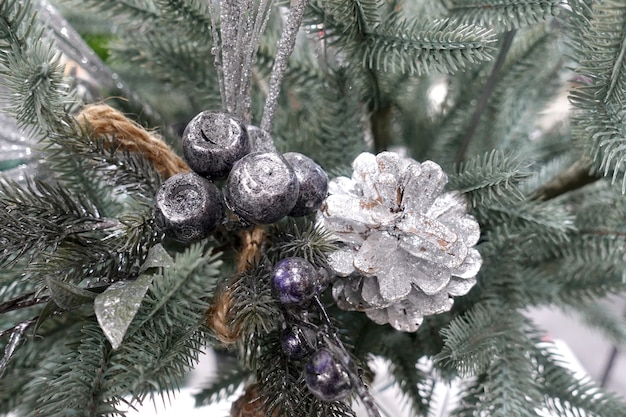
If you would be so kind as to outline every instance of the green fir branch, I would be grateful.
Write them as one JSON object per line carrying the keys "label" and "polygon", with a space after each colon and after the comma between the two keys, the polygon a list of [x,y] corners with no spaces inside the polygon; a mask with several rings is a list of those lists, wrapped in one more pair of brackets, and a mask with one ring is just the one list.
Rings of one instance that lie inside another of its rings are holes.
{"label": "green fir branch", "polygon": [[226,371],[222,371],[205,384],[201,390],[194,395],[196,407],[206,406],[218,401],[222,401],[234,394],[237,390],[249,380],[251,376],[250,370],[244,369],[236,366],[231,369]]}
{"label": "green fir branch", "polygon": [[559,32],[546,23],[516,33],[516,41],[507,55],[507,61],[504,65],[505,69],[502,74],[492,95],[487,112],[490,139],[488,144],[496,148],[505,149],[520,148],[539,127],[538,121],[546,106],[556,96],[561,85],[561,80],[557,76],[563,65],[563,57],[560,51],[561,37]]}
{"label": "green fir branch", "polygon": [[[105,386],[107,397],[120,398],[124,395],[132,395],[131,403],[143,403],[146,398],[153,399],[158,396],[164,400],[177,391],[183,386],[185,375],[197,364],[203,348],[207,342],[208,334],[201,330],[198,325],[187,327],[187,320],[182,323],[173,323],[168,316],[159,316],[154,320],[144,325],[141,330],[125,340],[122,345],[111,358],[110,372],[104,376],[108,382]],[[192,316],[197,319],[198,315],[192,310]]]}
{"label": "green fir branch", "polygon": [[587,303],[580,303],[575,306],[571,305],[564,308],[565,312],[571,315],[575,315],[579,317],[582,323],[586,324],[590,329],[595,331],[600,334],[615,347],[623,347],[626,343],[626,325],[622,316],[614,312],[603,303],[597,302],[591,302]]}
{"label": "green fir branch", "polygon": [[550,346],[536,348],[534,353],[539,371],[539,382],[545,397],[545,403],[548,409],[558,414],[569,415],[580,417],[599,417],[624,415],[626,411],[626,406],[621,399],[614,394],[606,392],[588,377],[582,379],[569,370],[563,359],[557,354],[552,351]]}
{"label": "green fir branch", "polygon": [[[153,199],[162,182],[162,178],[154,165],[139,153],[131,152],[117,144],[114,137],[98,137],[88,128],[84,129],[74,124],[68,132],[54,135],[49,138],[53,144],[49,145],[47,150],[49,167],[58,175],[58,180],[65,185],[79,193],[94,196],[94,200],[99,202],[105,206],[117,206],[118,210],[123,206],[118,196],[122,195],[132,198],[134,202],[152,204]],[[101,187],[107,186],[106,194],[108,198],[92,188]],[[84,175],[89,175],[89,179],[82,179]],[[75,157],[73,161],[67,155]]]}
{"label": "green fir branch", "polygon": [[[612,181],[616,183],[621,176],[622,193],[626,192],[626,174],[623,166],[626,162],[626,145],[624,141],[625,133],[621,114],[626,90],[626,71],[624,71],[626,48],[626,7],[621,2],[608,0],[594,3],[589,14],[578,12],[589,20],[580,39],[574,38],[572,44],[574,57],[578,65],[575,70],[583,79],[583,85],[573,90],[570,99],[577,109],[573,117],[573,123],[584,126],[584,130],[575,130],[578,140],[587,145],[590,154],[594,159],[597,170],[605,176],[612,176]],[[573,7],[582,7],[585,3],[575,2]]]}
{"label": "green fir branch", "polygon": [[404,398],[410,406],[415,416],[424,416],[429,415],[432,405],[435,382],[434,378],[418,367],[418,361],[422,353],[411,341],[409,336],[403,333],[396,332],[385,336],[382,340],[383,346],[383,355],[390,360],[389,370],[402,394]]}
{"label": "green fir branch", "polygon": [[9,0],[0,3],[0,75],[11,92],[7,97],[10,111],[16,118],[20,126],[43,135],[52,132],[62,131],[68,122],[68,109],[74,102],[70,88],[63,75],[63,67],[60,62],[60,55],[50,39],[45,36],[43,26],[37,18],[32,2],[24,2],[16,0]]}
{"label": "green fir branch", "polygon": [[[327,105],[317,109],[317,123],[314,130],[313,141],[314,146],[304,150],[324,168],[330,171],[334,169],[339,173],[343,173],[351,167],[351,163],[355,156],[362,152],[369,150],[363,130],[364,126],[363,120],[364,110],[363,105],[353,92],[353,82],[347,69],[339,69],[327,74],[327,87],[322,91],[321,97]],[[341,137],[341,141],[336,139]]]}
{"label": "green fir branch", "polygon": [[53,186],[37,180],[22,185],[7,180],[0,182],[0,229],[2,233],[2,251],[0,255],[0,264],[14,263],[23,256],[31,259],[39,253],[53,249],[72,235],[113,228],[118,225],[118,220],[102,218],[94,205],[77,195],[70,195],[63,187]]}
{"label": "green fir branch", "polygon": [[445,6],[448,10],[450,17],[458,20],[464,23],[496,28],[497,32],[502,32],[523,27],[530,26],[546,20],[553,16],[558,10],[561,2],[557,0],[480,0],[445,0]]}
{"label": "green fir branch", "polygon": [[329,232],[313,222],[306,219],[289,219],[282,223],[276,224],[270,238],[271,244],[267,251],[267,255],[272,262],[276,263],[282,259],[288,257],[301,257],[318,266],[323,266],[327,264],[327,258],[326,254],[336,249]]}
{"label": "green fir branch", "polygon": [[107,16],[109,18],[114,18],[118,21],[120,21],[126,25],[135,27],[146,24],[148,22],[152,22],[159,17],[159,13],[154,7],[153,0],[62,0],[69,7],[82,7],[94,13]]}
{"label": "green fir branch", "polygon": [[253,369],[259,369],[259,351],[263,336],[277,329],[279,324],[275,318],[282,315],[280,307],[272,293],[270,285],[270,272],[271,264],[265,257],[259,264],[240,275],[232,289],[231,295],[232,305],[230,311],[233,312],[231,320],[232,327],[236,329],[238,333],[242,352],[242,359],[246,367]]}
{"label": "green fir branch", "polygon": [[514,205],[495,204],[485,207],[479,207],[475,212],[478,218],[486,223],[489,228],[496,228],[501,225],[505,226],[512,234],[522,234],[543,245],[548,244],[559,244],[570,240],[570,235],[575,229],[573,216],[557,204],[525,202],[525,203]]}
{"label": "green fir branch", "polygon": [[102,234],[89,236],[89,238],[68,240],[64,241],[56,247],[54,251],[34,260],[25,268],[36,282],[42,280],[47,276],[55,276],[66,282],[78,283],[88,280],[91,286],[101,282],[110,283],[120,280],[132,279],[138,276],[139,270],[151,247],[161,240],[162,236],[153,223],[151,209],[149,213],[145,211],[123,216],[118,220],[118,225]]}
{"label": "green fir branch", "polygon": [[165,36],[163,32],[172,28],[166,27],[152,30],[146,33],[132,34],[133,42],[117,42],[112,45],[112,59],[119,62],[133,61],[154,79],[191,96],[196,106],[202,106],[210,108],[216,108],[220,106],[219,89],[216,72],[210,63],[213,58],[211,54],[211,41],[201,42],[178,36]]}
{"label": "green fir branch", "polygon": [[[551,302],[556,302],[576,306],[578,303],[605,296],[609,294],[624,291],[626,287],[623,274],[625,263],[623,256],[623,249],[626,244],[626,239],[622,236],[611,234],[593,235],[584,233],[561,247],[561,253],[522,272],[528,278],[535,277],[533,281],[544,283],[544,298]],[[554,286],[555,293],[548,291],[549,286]]]}
{"label": "green fir branch", "polygon": [[176,325],[192,327],[197,325],[208,306],[206,298],[211,296],[216,286],[219,268],[222,262],[218,257],[222,254],[203,249],[202,243],[197,243],[190,246],[175,258],[175,266],[168,268],[164,268],[160,276],[156,276],[143,301],[143,311],[135,320],[128,331],[128,335],[140,329],[147,323],[151,321],[165,329],[171,325],[170,317],[179,317],[182,321]]}
{"label": "green fir branch", "polygon": [[520,155],[516,153],[507,153],[498,150],[494,150],[471,159],[458,165],[455,174],[450,176],[448,185],[450,189],[457,190],[468,195],[472,206],[487,205],[494,202],[506,202],[513,203],[522,201],[524,197],[519,188],[519,183],[529,176],[529,172]]}
{"label": "green fir branch", "polygon": [[96,323],[92,322],[83,326],[76,326],[68,331],[65,347],[58,343],[49,347],[52,362],[35,372],[36,377],[26,384],[25,390],[31,395],[37,394],[36,400],[26,404],[34,407],[27,416],[45,415],[53,417],[59,417],[71,414],[88,417],[107,416],[118,416],[123,414],[117,408],[120,399],[114,400],[104,397],[102,378],[108,365],[108,359],[111,350]]}
{"label": "green fir branch", "polygon": [[176,256],[174,265],[164,269],[156,274],[138,312],[130,327],[120,348],[113,353],[110,360],[111,364],[109,373],[105,375],[107,396],[113,398],[124,395],[131,394],[134,401],[142,402],[146,397],[165,396],[180,388],[186,373],[197,363],[203,347],[207,343],[209,335],[203,327],[204,314],[208,306],[206,299],[212,296],[217,280],[221,263],[218,256],[198,242]]}
{"label": "green fir branch", "polygon": [[444,367],[454,367],[460,376],[467,377],[485,372],[496,358],[505,355],[511,341],[504,338],[513,334],[521,324],[520,318],[509,314],[503,315],[501,310],[496,314],[496,306],[481,304],[476,304],[462,315],[453,319],[447,327],[440,330],[444,343],[443,349],[435,358],[435,363],[440,363]]}
{"label": "green fir branch", "polygon": [[160,22],[167,22],[167,25],[179,29],[187,30],[199,38],[201,34],[209,42],[211,39],[211,20],[209,14],[209,7],[207,3],[197,0],[154,0],[154,4],[160,12]]}
{"label": "green fir branch", "polygon": [[[486,415],[502,417],[509,416],[536,416],[534,409],[541,400],[540,388],[534,377],[535,370],[532,362],[528,360],[527,351],[534,347],[534,332],[529,326],[526,319],[518,312],[510,309],[504,304],[494,303],[489,305],[477,304],[463,316],[459,316],[451,322],[449,327],[442,330],[445,343],[444,350],[436,357],[436,361],[451,361],[462,375],[479,374],[481,395],[473,398],[479,400],[472,405],[475,413],[486,413]],[[463,404],[455,415],[463,415]]]}
{"label": "green fir branch", "polygon": [[486,29],[465,25],[461,25],[453,21],[440,21],[425,25],[420,21],[401,21],[394,19],[388,19],[369,33],[363,46],[363,63],[366,67],[380,71],[421,75],[435,72],[446,73],[454,73],[481,61],[491,60],[494,49],[493,44],[495,40],[493,33]]}

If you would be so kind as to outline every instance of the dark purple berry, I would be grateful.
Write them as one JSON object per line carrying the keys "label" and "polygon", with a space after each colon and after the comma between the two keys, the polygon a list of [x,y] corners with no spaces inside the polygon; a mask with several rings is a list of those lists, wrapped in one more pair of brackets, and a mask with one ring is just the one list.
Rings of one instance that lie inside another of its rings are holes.
{"label": "dark purple berry", "polygon": [[166,235],[183,242],[188,242],[208,237],[215,228],[221,221],[224,215],[224,208],[219,190],[214,184],[194,173],[180,173],[172,176],[163,183],[157,193],[155,207],[155,223]]}
{"label": "dark purple berry", "polygon": [[240,121],[226,113],[211,111],[204,111],[193,118],[183,132],[183,152],[184,158],[192,170],[200,175],[209,179],[221,179],[226,178],[236,161],[240,159],[250,151],[250,144],[246,128]]}
{"label": "dark purple berry", "polygon": [[282,259],[278,264],[276,264],[271,274],[271,286],[276,297],[284,304],[301,304],[318,294],[319,288],[319,274],[315,267],[304,258],[294,257]]}
{"label": "dark purple berry", "polygon": [[310,158],[302,154],[294,152],[284,154],[285,159],[290,163],[294,170],[299,183],[299,193],[297,201],[294,207],[289,214],[291,216],[304,216],[315,212],[326,198],[328,190],[328,177],[325,171],[316,163]]}
{"label": "dark purple berry", "polygon": [[306,358],[311,352],[311,342],[307,340],[307,337],[302,329],[293,328],[289,328],[284,330],[281,336],[281,346],[286,356],[290,359],[297,360]]}
{"label": "dark purple berry", "polygon": [[327,402],[340,400],[345,398],[351,393],[352,388],[349,376],[347,371],[343,365],[337,361],[331,351],[326,348],[321,348],[312,354],[305,367],[305,380],[310,391],[317,397],[322,400]]}
{"label": "dark purple berry", "polygon": [[297,179],[294,170],[281,154],[273,152],[255,152],[247,155],[235,163],[229,175],[226,183],[225,194],[226,203],[232,211],[245,220],[251,223],[262,224],[274,223],[289,213],[295,205],[299,188]]}

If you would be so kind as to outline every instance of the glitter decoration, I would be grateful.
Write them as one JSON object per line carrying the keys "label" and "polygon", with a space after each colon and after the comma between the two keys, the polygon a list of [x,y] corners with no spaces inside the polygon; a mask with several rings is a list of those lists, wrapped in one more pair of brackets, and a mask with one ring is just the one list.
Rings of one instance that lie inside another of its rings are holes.
{"label": "glitter decoration", "polygon": [[285,26],[278,42],[274,63],[270,77],[269,85],[260,126],[263,131],[271,132],[282,81],[287,69],[289,59],[295,46],[298,30],[304,16],[308,0],[296,0],[292,2]]}
{"label": "glitter decoration", "polygon": [[299,189],[297,178],[294,170],[281,154],[274,152],[255,152],[247,155],[235,163],[226,181],[224,196],[228,207],[241,218],[248,222],[255,224],[271,224],[286,216],[293,208],[297,200]]}
{"label": "glitter decoration", "polygon": [[398,330],[410,332],[417,330],[424,316],[448,311],[453,303],[452,297],[466,294],[476,282],[475,277],[482,263],[481,254],[474,248],[480,236],[480,228],[474,217],[468,213],[468,206],[464,197],[457,191],[444,192],[447,176],[439,165],[431,161],[420,163],[391,152],[377,154],[363,153],[354,160],[352,178],[338,177],[329,183],[329,196],[318,213],[318,221],[329,230],[340,244],[340,248],[329,256],[329,264],[338,277],[333,284],[333,296],[341,309],[363,311],[378,324],[388,323]]}
{"label": "glitter decoration", "polygon": [[329,349],[325,348],[321,348],[314,353],[309,360],[306,365],[304,373],[306,383],[310,391],[317,397],[323,401],[329,402],[341,400],[347,397],[352,391],[352,387],[349,374],[346,369],[337,359]]}
{"label": "glitter decoration", "polygon": [[224,112],[204,111],[194,117],[185,128],[182,137],[184,158],[192,170],[204,177],[210,179],[223,179],[227,177],[235,162],[248,153],[250,149],[250,143],[245,126],[237,119]]}
{"label": "glitter decoration", "polygon": [[[215,57],[215,66],[217,70],[223,106],[230,113],[244,120],[249,122],[250,118],[248,113],[251,101],[250,89],[252,69],[260,42],[261,36],[267,25],[273,0],[262,0],[258,3],[251,0],[224,0],[220,2],[219,25],[217,23],[217,14],[215,5],[211,2],[210,11],[212,26],[211,32],[213,41],[212,53]],[[220,33],[215,29],[219,26]]]}
{"label": "glitter decoration", "polygon": [[224,209],[220,191],[212,182],[192,172],[175,174],[167,179],[158,190],[155,201],[155,223],[166,235],[182,242],[190,242],[208,237],[222,220],[224,213]]}
{"label": "glitter decoration", "polygon": [[316,163],[310,158],[302,154],[295,152],[289,152],[284,154],[285,159],[290,163],[294,170],[299,183],[299,194],[295,206],[289,214],[291,216],[304,216],[310,214],[315,213],[327,196],[328,184],[328,177],[325,171]]}

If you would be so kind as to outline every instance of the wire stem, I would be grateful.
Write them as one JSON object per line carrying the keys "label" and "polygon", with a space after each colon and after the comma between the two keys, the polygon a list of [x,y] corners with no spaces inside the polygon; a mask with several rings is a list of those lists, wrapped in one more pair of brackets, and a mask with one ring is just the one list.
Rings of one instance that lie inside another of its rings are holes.
{"label": "wire stem", "polygon": [[0,379],[3,377],[10,359],[22,340],[25,332],[28,328],[37,322],[38,317],[19,323],[11,328],[0,332],[0,338],[8,334],[11,334],[9,341],[6,345],[4,351],[4,355],[0,361]]}
{"label": "wire stem", "polygon": [[318,296],[316,296],[315,300],[322,317],[326,324],[329,330],[326,336],[330,339],[329,348],[340,357],[340,359],[346,369],[353,387],[365,407],[369,417],[382,417],[369,390],[359,375],[357,366],[348,353],[343,344],[337,335],[335,328]]}

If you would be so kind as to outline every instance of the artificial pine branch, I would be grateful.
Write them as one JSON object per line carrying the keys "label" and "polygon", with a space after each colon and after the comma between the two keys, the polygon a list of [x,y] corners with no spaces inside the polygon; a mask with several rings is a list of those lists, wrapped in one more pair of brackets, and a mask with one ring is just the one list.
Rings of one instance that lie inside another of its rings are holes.
{"label": "artificial pine branch", "polygon": [[413,22],[390,19],[378,26],[372,33],[368,33],[363,46],[363,61],[368,67],[379,71],[407,73],[417,75],[430,72],[447,73],[453,73],[461,70],[477,61],[486,61],[491,59],[493,36],[491,32],[470,26],[456,25],[456,22],[437,22],[425,27],[418,21]]}
{"label": "artificial pine branch", "polygon": [[[532,305],[556,305],[565,309],[623,290],[624,207],[622,196],[602,181],[574,189],[559,185],[553,198],[528,198],[544,192],[553,174],[579,158],[581,150],[604,159],[612,172],[620,172],[620,141],[601,137],[607,122],[614,133],[622,112],[615,104],[623,92],[620,37],[623,6],[613,1],[572,0],[554,25],[555,1],[473,2],[447,2],[447,11],[432,2],[405,4],[398,2],[332,0],[312,2],[307,17],[308,33],[302,33],[279,101],[274,134],[279,150],[303,150],[332,174],[348,174],[350,162],[361,151],[374,145],[380,149],[395,145],[449,166],[470,126],[492,66],[488,63],[495,39],[508,29],[520,28],[478,120],[467,154],[479,154],[460,165],[449,186],[466,194],[483,231],[478,247],[484,262],[473,291],[456,299],[452,311],[426,318],[414,335],[399,334],[388,327],[376,325],[359,312],[341,312],[331,307],[333,322],[359,365],[374,353],[388,358],[394,376],[416,412],[426,413],[432,398],[433,376],[414,368],[418,358],[446,357],[436,365],[443,380],[472,373],[456,415],[528,415],[547,404],[554,410],[605,415],[623,412],[622,404],[607,396],[593,397],[595,386],[575,381],[539,348],[536,333],[518,311]],[[188,169],[178,166],[164,174],[162,160],[174,160],[171,150],[156,158],[130,145],[120,132],[78,125],[72,116],[74,93],[66,86],[52,46],[47,51],[35,45],[42,32],[27,4],[9,1],[0,4],[0,70],[15,95],[11,102],[24,124],[46,135],[45,167],[53,186],[43,181],[9,185],[0,195],[7,200],[18,190],[28,191],[19,217],[6,219],[30,227],[29,239],[12,238],[13,245],[2,253],[12,270],[0,272],[0,333],[22,336],[5,362],[6,377],[0,381],[0,412],[95,415],[120,414],[129,394],[135,403],[174,390],[206,344],[216,345],[217,326],[204,326],[206,308],[219,308],[246,370],[219,384],[232,388],[250,371],[257,379],[248,391],[270,412],[335,417],[353,415],[348,402],[321,402],[305,388],[302,362],[288,360],[280,347],[282,327],[303,321],[273,298],[269,282],[271,267],[285,256],[303,256],[321,268],[335,245],[312,219],[248,228],[229,219],[211,238],[185,250],[162,237],[153,224],[152,200],[163,178]],[[217,25],[206,6],[197,1],[142,0],[122,1],[88,2],[92,10],[116,17],[119,57],[133,57],[137,62],[107,61],[118,70],[141,74],[128,82],[154,86],[166,81],[169,92],[153,90],[150,100],[172,104],[164,120],[184,120],[216,103],[219,77],[209,64]],[[564,74],[560,32],[566,33],[581,70],[580,84],[591,84],[573,95],[582,110],[575,123],[530,141],[537,115]],[[88,301],[115,287],[152,282],[120,344],[114,350]],[[258,121],[275,50],[263,44],[253,71],[252,117]],[[154,263],[148,251],[161,241],[170,253],[181,252],[168,267]],[[599,115],[612,114],[615,120],[592,120],[587,112],[596,110],[595,96],[608,99]],[[587,318],[600,321],[617,339],[621,330],[593,309]],[[314,311],[307,317],[309,329],[330,338]],[[271,18],[264,44],[274,44],[280,18]],[[81,298],[75,306],[61,302],[58,287]],[[208,250],[209,244],[225,251],[222,265]],[[17,331],[24,323],[36,330],[36,338]],[[443,87],[445,97],[438,104],[430,89]],[[610,35],[607,44],[596,42],[604,29]],[[26,88],[17,84],[24,73],[32,83]],[[108,125],[111,119],[101,115],[94,119]],[[30,193],[28,184],[45,184]],[[601,131],[590,138],[588,127]],[[52,209],[37,197],[52,201]]]}
{"label": "artificial pine branch", "polygon": [[[589,15],[585,16],[584,12],[578,12],[579,16],[588,17],[580,42],[573,43],[572,47],[577,64],[576,71],[583,79],[583,85],[572,91],[571,100],[578,110],[574,115],[574,123],[586,126],[585,131],[576,131],[580,140],[588,144],[589,154],[593,159],[596,169],[605,176],[611,175],[614,183],[622,176],[622,193],[626,192],[626,179],[622,166],[626,161],[620,112],[623,93],[626,88],[624,81],[626,75],[623,70],[625,49],[623,23],[626,18],[626,9],[621,3],[609,0],[593,4]],[[584,7],[584,2],[575,2],[574,7]],[[602,38],[602,42],[595,41]]]}
{"label": "artificial pine branch", "polygon": [[621,315],[611,311],[610,306],[597,301],[578,304],[578,307],[568,306],[564,308],[565,312],[580,317],[581,321],[587,325],[591,329],[595,330],[610,342],[617,350],[626,344],[626,326]]}
{"label": "artificial pine branch", "polygon": [[508,31],[522,27],[529,26],[542,22],[548,19],[558,11],[559,2],[555,0],[543,0],[539,1],[533,0],[506,1],[494,0],[474,0],[470,1],[448,0],[444,2],[450,16],[458,19],[464,23],[476,24],[481,26],[494,27],[500,32]]}
{"label": "artificial pine branch", "polygon": [[491,203],[507,201],[513,203],[522,201],[524,197],[519,188],[519,183],[530,175],[520,155],[515,153],[509,155],[499,150],[494,150],[481,156],[478,156],[458,165],[456,173],[450,177],[449,182],[450,189],[458,190],[468,195],[472,207],[485,206]]}
{"label": "artificial pine branch", "polygon": [[73,103],[69,87],[65,81],[60,63],[60,56],[51,43],[43,34],[43,27],[36,18],[34,8],[31,2],[22,3],[16,0],[10,0],[0,4],[0,74],[14,94],[8,97],[11,111],[15,116],[20,125],[40,134],[44,134],[61,131],[68,121],[67,116],[68,107]]}
{"label": "artificial pine branch", "polygon": [[390,360],[390,371],[394,378],[397,385],[412,409],[413,415],[417,416],[424,415],[429,415],[432,405],[435,382],[433,376],[420,369],[417,363],[424,352],[416,348],[408,335],[395,333],[397,334],[387,335],[382,340],[384,345],[382,354]]}
{"label": "artificial pine branch", "polygon": [[567,413],[578,417],[589,416],[598,417],[616,415],[623,415],[626,411],[626,406],[613,394],[604,392],[601,388],[587,377],[582,380],[571,371],[563,366],[564,362],[560,354],[552,352],[548,346],[534,350],[540,371],[540,382],[545,394],[546,404],[549,410],[558,413]]}

